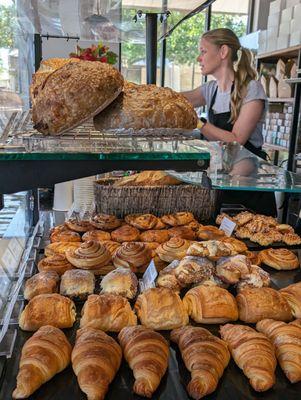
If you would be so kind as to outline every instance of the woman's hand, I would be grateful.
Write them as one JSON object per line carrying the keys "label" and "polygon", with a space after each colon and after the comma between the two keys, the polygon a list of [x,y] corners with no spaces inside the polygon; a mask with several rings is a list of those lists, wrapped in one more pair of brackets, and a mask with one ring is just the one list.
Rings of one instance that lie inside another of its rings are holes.
{"label": "woman's hand", "polygon": [[195,108],[198,107],[206,105],[206,102],[204,98],[201,93],[201,88],[199,87],[195,89],[190,91],[182,92],[180,93],[186,97],[186,98]]}

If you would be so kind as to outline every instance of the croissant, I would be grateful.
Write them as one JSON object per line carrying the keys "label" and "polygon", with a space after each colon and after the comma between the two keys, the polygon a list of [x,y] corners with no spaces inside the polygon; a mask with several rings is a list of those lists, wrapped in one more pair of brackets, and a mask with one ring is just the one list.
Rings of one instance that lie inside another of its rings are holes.
{"label": "croissant", "polygon": [[283,322],[270,319],[266,319],[258,322],[256,325],[256,329],[268,336],[275,346],[276,355],[280,365],[285,374],[291,383],[295,383],[301,381],[301,324],[291,323],[287,324]]}
{"label": "croissant", "polygon": [[17,377],[17,386],[12,395],[13,399],[23,399],[28,397],[38,389],[42,385],[51,379],[52,377],[66,368],[70,362],[71,350],[71,346],[63,332],[59,329],[55,327],[46,325],[42,327],[29,338],[24,345],[22,351],[19,366],[19,371]]}
{"label": "croissant", "polygon": [[248,326],[227,324],[220,327],[220,332],[222,339],[226,341],[228,345],[234,360],[240,369],[242,369],[254,390],[260,392],[270,389],[275,383],[275,374],[276,364],[277,364],[273,345],[265,335],[256,331]]}
{"label": "croissant", "polygon": [[122,352],[118,343],[112,338],[100,330],[89,328],[82,328],[77,331],[76,342],[71,355],[73,369],[81,389],[87,396],[88,400],[103,400],[108,390],[110,384],[114,378],[120,366],[122,357]]}
{"label": "croissant", "polygon": [[292,284],[280,290],[280,292],[286,299],[289,304],[292,313],[295,318],[301,318],[301,282],[297,282],[299,283]]}
{"label": "croissant", "polygon": [[168,365],[169,351],[169,347],[167,342],[162,335],[150,329],[140,326],[133,327],[124,327],[117,337],[123,350],[124,356],[134,373],[135,381],[133,389],[136,394],[146,397],[151,398],[160,383],[161,379],[165,373]]}
{"label": "croissant", "polygon": [[230,359],[230,354],[225,342],[212,334],[206,329],[198,327],[187,326],[173,330],[171,333],[171,340],[177,343],[180,349],[182,357],[187,368],[191,373],[191,379],[187,387],[187,391],[192,398],[197,400],[215,391],[219,380],[228,364]]}

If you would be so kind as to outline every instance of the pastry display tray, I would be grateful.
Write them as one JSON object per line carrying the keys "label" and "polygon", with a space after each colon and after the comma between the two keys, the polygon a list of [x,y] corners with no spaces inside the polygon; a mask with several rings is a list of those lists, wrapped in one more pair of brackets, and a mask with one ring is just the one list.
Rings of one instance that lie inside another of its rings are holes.
{"label": "pastry display tray", "polygon": [[[232,359],[219,383],[217,390],[205,398],[211,400],[251,400],[259,398],[270,400],[295,400],[300,399],[301,387],[301,382],[291,385],[278,365],[276,372],[276,383],[272,389],[264,393],[256,393],[250,386],[247,379]],[[186,369],[176,345],[170,342],[170,350],[169,367],[152,399],[161,400],[186,400],[190,399],[186,392],[185,387],[189,381],[191,375]],[[86,396],[81,392],[71,366],[70,366],[44,385],[31,396],[29,400],[60,400],[64,399],[85,400]],[[15,387],[19,361],[22,348],[25,342],[32,334],[19,329],[12,358],[6,360],[1,379],[0,400],[10,400],[12,392]],[[106,400],[138,400],[143,398],[133,393],[132,389],[134,381],[133,373],[123,358],[121,366],[107,393]],[[271,268],[264,266],[262,267],[271,274],[272,288],[279,289],[301,280],[301,269],[290,271],[276,271]],[[77,321],[73,328],[64,330],[73,346],[75,340],[76,332],[79,326],[80,311],[83,303],[77,303]],[[219,325],[200,325],[218,336]],[[169,331],[161,332],[169,340]],[[301,260],[301,250],[295,250],[300,260]],[[97,278],[96,287],[100,286]],[[111,334],[116,339],[117,334]]]}

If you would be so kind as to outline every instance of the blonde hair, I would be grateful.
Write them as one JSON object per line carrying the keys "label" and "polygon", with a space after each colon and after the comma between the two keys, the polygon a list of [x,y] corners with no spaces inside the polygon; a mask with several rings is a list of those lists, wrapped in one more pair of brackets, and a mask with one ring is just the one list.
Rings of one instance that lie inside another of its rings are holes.
{"label": "blonde hair", "polygon": [[253,56],[251,51],[241,46],[238,38],[232,30],[225,28],[221,28],[217,29],[211,30],[202,35],[202,37],[219,47],[226,45],[231,49],[231,61],[233,65],[234,75],[234,89],[231,94],[231,115],[230,122],[233,123],[237,120],[243,101],[243,99],[246,94],[248,85],[251,80],[257,79],[257,73],[254,67]]}

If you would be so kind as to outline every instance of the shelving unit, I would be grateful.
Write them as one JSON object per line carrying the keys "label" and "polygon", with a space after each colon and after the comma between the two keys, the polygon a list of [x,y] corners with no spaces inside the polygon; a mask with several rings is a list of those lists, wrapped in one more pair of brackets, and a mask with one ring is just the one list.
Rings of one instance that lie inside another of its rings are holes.
{"label": "shelving unit", "polygon": [[271,103],[293,103],[294,99],[295,98],[268,98],[268,101]]}

